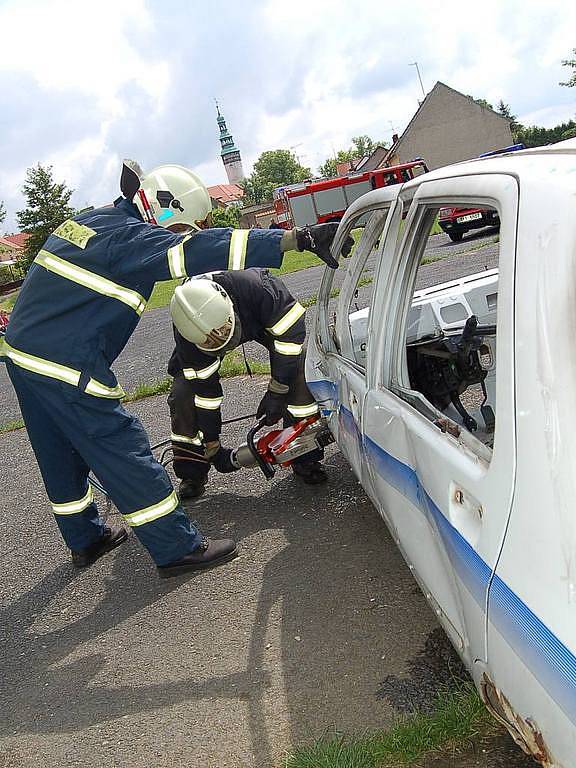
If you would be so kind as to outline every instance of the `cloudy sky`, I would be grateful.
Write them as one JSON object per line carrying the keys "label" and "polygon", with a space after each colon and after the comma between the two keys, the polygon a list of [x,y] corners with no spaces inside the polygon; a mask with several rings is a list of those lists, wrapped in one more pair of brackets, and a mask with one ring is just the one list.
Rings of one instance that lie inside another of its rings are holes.
{"label": "cloudy sky", "polygon": [[117,196],[121,159],[132,156],[146,169],[163,162],[175,162],[195,168],[209,185],[227,181],[220,159],[214,100],[216,96],[243,157],[246,173],[264,150],[293,147],[302,163],[314,169],[336,149],[347,147],[353,135],[364,134],[389,141],[393,132],[401,132],[416,109],[422,94],[413,62],[418,61],[426,92],[439,80],[463,92],[496,104],[502,98],[523,123],[552,126],[576,115],[576,90],[558,85],[570,75],[560,64],[576,45],[576,3],[563,0],[550,4],[528,0],[484,0],[464,7],[461,2],[362,0],[248,0],[221,2],[138,0],[98,0],[97,4],[62,0],[0,0],[0,196],[8,211],[4,232],[17,231],[15,212],[24,206],[20,191],[27,168],[38,163],[53,165],[55,178],[76,190],[71,202],[78,207],[110,201]]}

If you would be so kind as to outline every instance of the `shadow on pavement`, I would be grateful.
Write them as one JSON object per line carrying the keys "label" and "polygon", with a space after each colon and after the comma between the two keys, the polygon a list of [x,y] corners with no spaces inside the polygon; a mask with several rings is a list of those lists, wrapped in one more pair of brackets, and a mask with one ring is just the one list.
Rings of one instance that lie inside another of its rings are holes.
{"label": "shadow on pavement", "polygon": [[[291,744],[301,744],[343,725],[360,730],[367,708],[373,718],[385,715],[385,703],[377,697],[388,662],[366,657],[366,643],[374,649],[385,624],[405,609],[406,595],[414,586],[410,575],[397,565],[400,558],[379,517],[355,481],[340,455],[329,460],[332,484],[327,487],[304,487],[288,476],[258,496],[215,493],[190,509],[191,516],[199,516],[205,529],[224,531],[241,542],[266,529],[279,529],[287,543],[264,564],[245,670],[199,681],[193,677],[154,685],[114,685],[109,644],[102,652],[69,659],[85,643],[92,642],[183,584],[182,578],[160,583],[150,568],[134,569],[130,549],[138,546],[134,539],[116,552],[103,597],[90,612],[38,638],[32,628],[36,617],[66,589],[84,589],[91,583],[85,578],[75,587],[80,575],[68,564],[58,566],[1,613],[2,663],[0,736],[72,732],[123,716],[144,713],[185,701],[230,699],[230,707],[242,700],[247,706],[255,766],[273,766],[275,751],[266,695],[271,687],[267,637],[272,623],[281,638],[281,668]],[[386,571],[400,571],[395,597],[385,600],[389,605],[370,606],[368,594],[386,595]],[[112,677],[108,688],[93,679],[106,667]],[[406,641],[410,643],[411,622],[408,612]],[[222,569],[222,579],[230,581],[236,577]],[[137,645],[134,650],[134,666],[138,664]],[[403,644],[402,655],[410,655]]]}

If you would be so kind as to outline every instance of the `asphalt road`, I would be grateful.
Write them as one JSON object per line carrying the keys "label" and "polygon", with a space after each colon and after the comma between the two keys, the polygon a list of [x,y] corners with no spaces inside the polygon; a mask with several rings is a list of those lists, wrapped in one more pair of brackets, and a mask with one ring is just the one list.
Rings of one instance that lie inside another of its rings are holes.
{"label": "asphalt road", "polygon": [[[399,712],[430,701],[437,687],[447,680],[446,643],[390,536],[341,456],[333,448],[327,461],[330,485],[316,489],[302,485],[286,470],[269,483],[255,471],[214,476],[207,495],[189,510],[209,535],[223,533],[239,540],[242,554],[235,562],[197,577],[161,581],[133,535],[127,544],[85,572],[74,572],[49,512],[39,474],[24,430],[0,436],[0,471],[3,479],[0,518],[0,555],[3,564],[0,631],[0,766],[52,767],[170,766],[242,768],[280,766],[284,751],[334,731],[356,732],[388,725]],[[132,404],[154,441],[167,436],[167,411],[163,396]],[[225,382],[234,413],[251,412],[265,386],[264,379]],[[244,427],[237,425],[226,432],[230,444],[240,441]]]}
{"label": "asphalt road", "polygon": [[[167,363],[172,350],[172,335],[168,309],[164,307],[144,313],[134,333],[126,347],[113,366],[119,381],[127,392],[132,390],[139,384],[151,382],[166,377]],[[418,278],[417,289],[497,266],[497,245],[492,243],[495,232],[482,230],[477,234],[469,234],[461,243],[452,243],[445,234],[437,235],[431,238],[424,255],[428,258],[442,256],[441,260],[422,266]],[[295,296],[302,299],[317,293],[324,270],[323,265],[289,274],[283,277]],[[6,373],[5,367],[0,364],[0,425],[21,418],[16,397]],[[261,359],[266,354],[256,345],[247,348],[250,356]],[[345,271],[341,269],[336,272],[334,285],[339,286]],[[308,311],[307,316],[308,325],[312,321],[313,311]],[[362,292],[366,297],[371,289],[365,288]]]}

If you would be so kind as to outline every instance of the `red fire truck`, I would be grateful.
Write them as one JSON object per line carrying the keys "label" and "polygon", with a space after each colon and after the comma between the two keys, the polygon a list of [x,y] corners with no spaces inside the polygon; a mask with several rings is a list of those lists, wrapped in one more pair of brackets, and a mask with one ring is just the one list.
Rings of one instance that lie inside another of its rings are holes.
{"label": "red fire truck", "polygon": [[303,226],[340,220],[351,203],[364,194],[374,189],[394,184],[403,183],[428,171],[425,163],[421,158],[411,162],[395,166],[369,171],[352,172],[347,175],[330,179],[311,180],[274,189],[274,206],[277,222],[282,228],[289,229],[296,226]]}

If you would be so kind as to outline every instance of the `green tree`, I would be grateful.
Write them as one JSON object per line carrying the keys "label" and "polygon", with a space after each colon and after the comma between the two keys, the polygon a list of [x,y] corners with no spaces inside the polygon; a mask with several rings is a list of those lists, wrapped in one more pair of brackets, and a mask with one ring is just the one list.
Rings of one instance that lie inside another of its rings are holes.
{"label": "green tree", "polygon": [[239,183],[244,192],[244,195],[242,201],[244,205],[258,204],[264,202],[267,198],[267,188],[263,181],[254,174]]}
{"label": "green tree", "polygon": [[476,98],[468,94],[468,98],[472,99],[474,102],[483,107],[489,109],[494,110],[493,105],[486,100],[481,98]]}
{"label": "green tree", "polygon": [[353,147],[351,149],[354,153],[356,157],[361,158],[370,156],[378,146],[386,147],[385,142],[372,140],[369,136],[365,135],[357,136],[352,138]]}
{"label": "green tree", "polygon": [[499,114],[506,118],[510,121],[510,128],[514,139],[516,142],[519,130],[525,127],[517,121],[516,115],[513,114],[509,105],[500,100],[500,101],[496,110],[498,114]]}
{"label": "green tree", "polygon": [[256,203],[271,199],[274,188],[303,181],[311,176],[311,170],[301,165],[293,153],[288,150],[279,149],[262,153],[256,162],[251,176],[242,185],[249,203]]}
{"label": "green tree", "polygon": [[0,201],[0,225],[2,224],[6,217],[6,211],[5,206],[3,201]]}
{"label": "green tree", "polygon": [[355,156],[354,152],[351,150],[339,150],[336,155],[336,157],[326,159],[326,160],[319,168],[319,172],[323,177],[330,178],[337,175],[337,164],[353,160]]}
{"label": "green tree", "polygon": [[562,61],[562,65],[571,69],[572,73],[568,81],[559,83],[562,85],[569,87],[576,87],[576,47],[572,51],[575,58],[564,60]]}
{"label": "green tree", "polygon": [[19,227],[24,232],[30,235],[26,247],[24,256],[22,260],[26,269],[33,260],[47,238],[59,225],[74,214],[74,210],[69,204],[73,190],[68,189],[65,183],[56,183],[53,179],[51,166],[44,167],[40,164],[28,169],[22,192],[26,200],[27,207],[16,214]]}
{"label": "green tree", "polygon": [[541,146],[553,143],[572,137],[572,133],[576,127],[576,121],[568,121],[570,122],[560,124],[552,128],[547,128],[536,126],[521,127],[518,131],[515,137],[517,141],[522,143],[528,148]]}
{"label": "green tree", "polygon": [[345,150],[339,150],[334,157],[327,158],[325,162],[319,166],[319,173],[324,177],[330,178],[337,175],[337,164],[370,156],[378,146],[386,147],[386,143],[382,141],[375,141],[366,135],[352,137],[352,146]]}
{"label": "green tree", "polygon": [[223,208],[219,207],[212,209],[212,226],[217,227],[225,227],[238,228],[240,220],[240,209],[234,205]]}

